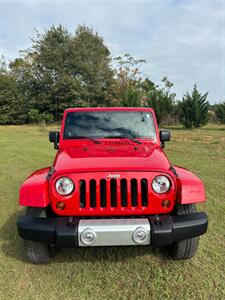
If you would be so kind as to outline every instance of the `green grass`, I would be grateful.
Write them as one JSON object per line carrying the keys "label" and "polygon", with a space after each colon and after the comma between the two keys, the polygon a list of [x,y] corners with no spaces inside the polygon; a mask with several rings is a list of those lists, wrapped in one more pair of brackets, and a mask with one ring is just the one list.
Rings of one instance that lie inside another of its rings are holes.
{"label": "green grass", "polygon": [[200,205],[199,209],[205,210],[209,217],[209,232],[201,238],[199,250],[196,256],[192,260],[179,262],[169,260],[161,250],[148,247],[88,248],[61,250],[49,265],[32,265],[25,260],[23,252],[23,243],[17,234],[16,225],[16,218],[23,210],[17,203],[19,187],[25,178],[34,170],[51,164],[55,154],[53,147],[48,141],[48,127],[10,126],[0,127],[0,197],[1,201],[0,216],[0,299],[172,299],[218,299],[225,300],[225,294],[225,194],[225,127],[210,125],[202,129],[189,131],[171,126],[172,136],[172,141],[166,145],[166,152],[173,163],[189,168],[199,176],[205,183],[207,194],[207,205]]}

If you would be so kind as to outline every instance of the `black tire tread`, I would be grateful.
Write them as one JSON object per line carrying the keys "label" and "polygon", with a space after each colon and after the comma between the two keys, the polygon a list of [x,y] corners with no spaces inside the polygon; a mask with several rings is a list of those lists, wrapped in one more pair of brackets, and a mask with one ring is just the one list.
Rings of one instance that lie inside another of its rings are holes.
{"label": "black tire tread", "polygon": [[[45,243],[35,241],[25,240],[24,239],[24,244],[25,254],[26,258],[33,263],[38,264],[45,263],[49,262],[50,258],[49,249],[49,245]],[[26,215],[33,216],[42,217],[46,217],[46,210],[42,208],[31,207],[27,207]]]}
{"label": "black tire tread", "polygon": [[[199,237],[193,237],[195,238],[191,238],[179,241],[172,244],[169,248],[169,253],[175,261],[176,260],[182,260],[189,259],[193,257],[197,251],[199,243]],[[176,215],[185,215],[195,213],[197,212],[196,208],[194,204],[182,205],[178,204],[176,207],[175,211]]]}

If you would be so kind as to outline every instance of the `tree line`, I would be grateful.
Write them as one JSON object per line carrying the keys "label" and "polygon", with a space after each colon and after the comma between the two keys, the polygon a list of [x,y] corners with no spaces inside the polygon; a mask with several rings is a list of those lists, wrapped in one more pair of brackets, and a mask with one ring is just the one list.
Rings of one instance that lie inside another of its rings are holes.
{"label": "tree line", "polygon": [[[176,94],[172,92],[173,84],[167,77],[163,78],[160,84],[156,84],[152,80],[141,73],[141,68],[145,60],[135,58],[128,54],[113,58],[102,37],[92,28],[85,26],[78,26],[75,32],[71,33],[60,25],[53,26],[43,33],[36,32],[36,36],[32,41],[31,48],[21,51],[20,57],[12,61],[7,65],[3,56],[0,61],[0,124],[21,124],[43,122],[48,123],[60,121],[64,110],[69,107],[75,107],[134,106],[152,107],[155,111],[159,123],[171,120],[180,121],[186,128],[199,127],[206,124],[209,118],[209,112],[208,93],[202,95],[195,84],[191,93],[187,92],[183,97],[181,101],[177,101]],[[225,101],[213,109],[221,122],[225,124]]]}

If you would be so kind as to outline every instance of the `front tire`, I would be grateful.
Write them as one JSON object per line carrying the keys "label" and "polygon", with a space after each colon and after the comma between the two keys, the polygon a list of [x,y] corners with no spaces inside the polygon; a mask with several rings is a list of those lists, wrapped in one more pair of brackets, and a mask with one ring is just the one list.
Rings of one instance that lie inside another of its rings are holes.
{"label": "front tire", "polygon": [[[196,253],[198,248],[199,241],[199,237],[196,237],[192,238],[186,239],[176,242],[175,242],[170,246],[168,248],[169,255],[175,260],[183,260],[192,258]],[[178,215],[186,215],[196,213],[196,208],[194,204],[184,205],[180,205],[180,204],[176,206],[175,210],[175,214]]]}
{"label": "front tire", "polygon": [[[26,258],[31,262],[37,264],[48,263],[50,259],[49,249],[49,245],[45,243],[41,242],[26,240],[24,240],[24,244],[25,254]],[[37,217],[41,217],[46,218],[46,209],[33,207],[28,207],[26,213],[27,216]]]}

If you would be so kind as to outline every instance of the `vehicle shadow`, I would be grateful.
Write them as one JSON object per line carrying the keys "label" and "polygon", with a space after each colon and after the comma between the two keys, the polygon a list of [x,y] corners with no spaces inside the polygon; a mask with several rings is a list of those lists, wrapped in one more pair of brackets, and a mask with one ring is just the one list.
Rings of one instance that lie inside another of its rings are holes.
{"label": "vehicle shadow", "polygon": [[[88,247],[60,249],[51,248],[52,263],[74,263],[75,261],[84,262],[99,262],[103,261],[116,262],[132,259],[136,257],[151,256],[157,257],[162,263],[168,259],[166,251],[148,246],[128,246],[124,247],[121,246],[117,247]],[[18,235],[17,230],[16,221],[19,215],[25,214],[22,210],[18,212],[16,212],[10,216],[0,229],[0,235],[3,242],[1,247],[3,252],[5,256],[10,257],[19,261],[29,263],[26,259],[24,255],[23,241]]]}

